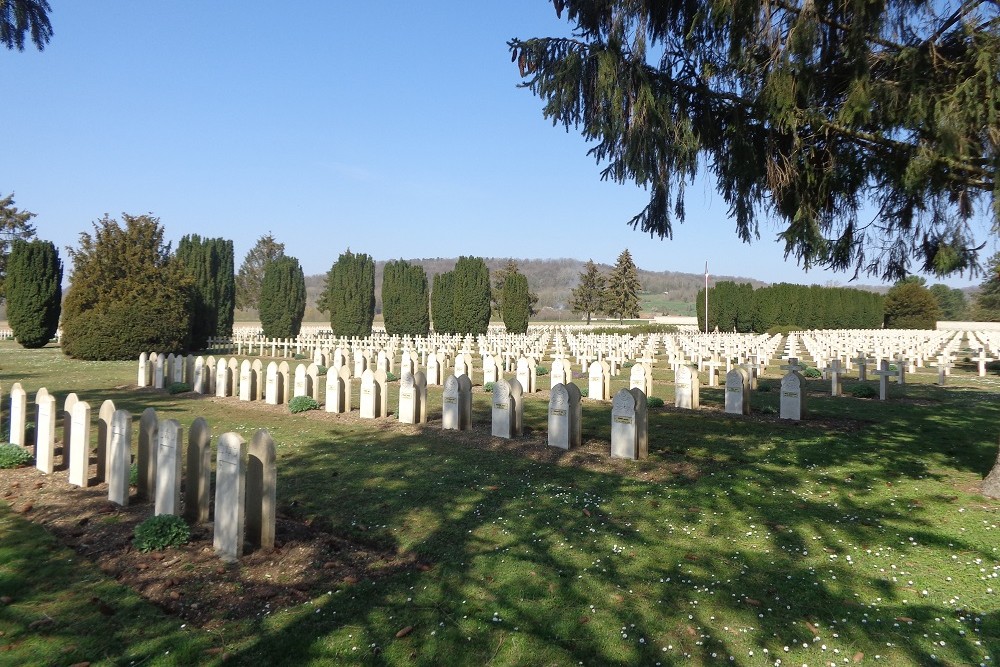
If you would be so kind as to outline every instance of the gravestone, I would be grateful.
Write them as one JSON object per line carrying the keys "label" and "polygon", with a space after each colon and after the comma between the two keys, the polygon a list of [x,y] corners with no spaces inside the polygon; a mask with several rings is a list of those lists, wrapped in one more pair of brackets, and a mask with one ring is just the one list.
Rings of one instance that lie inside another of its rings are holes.
{"label": "gravestone", "polygon": [[464,355],[460,354],[456,356],[454,370],[454,375],[459,376],[466,375],[466,376],[470,375],[470,369],[467,364],[466,359]]}
{"label": "gravestone", "polygon": [[278,363],[271,361],[266,368],[265,393],[265,402],[270,405],[275,405],[279,404],[284,392],[282,384],[282,377],[278,372]]}
{"label": "gravestone", "polygon": [[129,483],[131,464],[131,435],[132,417],[128,411],[120,409],[114,412],[111,422],[111,435],[108,471],[108,500],[121,506],[127,506],[129,502]]}
{"label": "gravestone", "polygon": [[359,402],[359,416],[364,419],[373,419],[380,416],[379,411],[381,404],[380,387],[375,380],[375,373],[370,369],[366,369],[361,376],[361,382]]}
{"label": "gravestone", "polygon": [[204,393],[208,395],[215,395],[216,391],[216,375],[217,361],[215,357],[210,355],[205,360],[204,370],[203,370],[205,385],[205,389]]}
{"label": "gravestone", "polygon": [[308,384],[311,393],[311,397],[318,403],[322,403],[321,389],[324,385],[320,383],[319,366],[314,363],[306,367],[306,373],[308,380]]}
{"label": "gravestone", "polygon": [[738,367],[733,369],[726,374],[725,391],[725,412],[729,414],[750,414],[750,404],[749,375],[745,369]]}
{"label": "gravestone", "polygon": [[378,417],[384,417],[388,416],[388,382],[386,372],[382,370],[376,370],[374,374],[374,380],[379,389],[378,394],[379,403],[378,408]]}
{"label": "gravestone", "polygon": [[302,364],[297,364],[294,371],[293,392],[293,397],[306,396],[311,396],[311,387],[309,381],[309,377],[306,372],[306,366]]}
{"label": "gravestone", "polygon": [[213,546],[216,552],[223,560],[232,562],[237,560],[243,553],[245,529],[246,473],[246,443],[237,433],[229,432],[219,437],[216,464],[216,485]]}
{"label": "gravestone", "polygon": [[80,401],[75,393],[71,393],[65,398],[62,411],[59,416],[59,421],[62,426],[62,435],[61,444],[62,460],[58,469],[63,470],[68,469],[69,465],[72,440],[72,409]]}
{"label": "gravestone", "polygon": [[25,437],[25,433],[27,414],[27,394],[19,382],[12,386],[10,394],[11,408],[10,420],[9,443],[20,446],[26,446]]}
{"label": "gravestone", "polygon": [[803,419],[806,411],[805,406],[806,385],[804,376],[796,370],[791,370],[781,380],[780,390],[779,418],[797,421]]}
{"label": "gravestone", "polygon": [[274,442],[268,431],[263,429],[256,432],[249,446],[249,454],[247,466],[245,515],[246,519],[246,538],[249,543],[269,551],[274,548],[276,519],[276,451]]}
{"label": "gravestone", "polygon": [[571,380],[571,371],[568,362],[561,359],[557,359],[552,362],[550,373],[550,388],[554,387],[558,384],[565,385]]}
{"label": "gravestone", "polygon": [[471,426],[471,381],[465,376],[457,377],[449,374],[445,381],[442,402],[442,428],[448,430],[468,430]]}
{"label": "gravestone", "polygon": [[600,363],[595,362],[591,364],[588,373],[588,397],[593,400],[603,400],[606,392],[605,387],[605,376],[603,368]]}
{"label": "gravestone", "polygon": [[529,357],[520,357],[517,362],[516,369],[516,379],[519,382],[524,393],[534,393],[536,390],[536,366],[533,358]]}
{"label": "gravestone", "polygon": [[263,363],[260,359],[255,359],[251,365],[251,371],[253,378],[252,382],[255,388],[251,400],[258,401],[263,401],[265,398],[265,386],[266,380]]}
{"label": "gravestone", "polygon": [[493,384],[491,407],[492,420],[491,433],[494,437],[509,439],[513,437],[515,424],[514,411],[514,403],[511,399],[511,386],[505,379],[499,379]]}
{"label": "gravestone", "polygon": [[580,446],[581,438],[580,419],[582,415],[582,409],[579,390],[574,384],[557,384],[551,388],[548,415],[548,445],[567,450]]}
{"label": "gravestone", "polygon": [[423,371],[417,371],[413,377],[413,383],[414,389],[418,403],[417,422],[423,424],[427,423],[427,383],[426,376]]}
{"label": "gravestone", "polygon": [[417,423],[419,416],[419,398],[415,386],[413,374],[405,370],[400,381],[398,405],[398,418],[401,423],[413,424]]}
{"label": "gravestone", "polygon": [[278,364],[278,374],[281,378],[281,392],[279,395],[279,402],[282,404],[287,404],[291,397],[292,385],[290,367],[287,361],[283,361]]}
{"label": "gravestone", "polygon": [[254,376],[252,370],[251,362],[246,359],[240,364],[238,398],[242,401],[252,401],[256,393],[256,387],[254,381]]}
{"label": "gravestone", "polygon": [[441,384],[441,368],[435,353],[428,354],[427,365],[427,370],[426,374],[428,385],[436,386]]}
{"label": "gravestone", "polygon": [[185,382],[186,361],[184,355],[177,354],[174,358],[171,368],[171,382],[176,383],[181,383]]}
{"label": "gravestone", "polygon": [[161,354],[157,354],[155,359],[153,362],[153,387],[157,389],[163,389],[165,385],[166,368],[165,370],[166,358]]}
{"label": "gravestone", "polygon": [[158,437],[154,511],[154,515],[180,515],[183,438],[183,433],[180,423],[176,420],[169,419],[161,421],[158,427]]}
{"label": "gravestone", "polygon": [[404,374],[408,372],[412,374],[416,371],[416,365],[410,351],[407,349],[402,352],[400,367],[400,377],[403,377]]}
{"label": "gravestone", "polygon": [[203,356],[199,356],[195,359],[192,377],[192,391],[198,394],[205,394],[207,389],[205,359]]}
{"label": "gravestone", "polygon": [[831,383],[831,396],[836,397],[842,396],[842,375],[845,371],[841,366],[841,362],[839,358],[832,359],[828,366],[823,369],[826,372]]}
{"label": "gravestone", "polygon": [[103,402],[99,410],[97,422],[96,475],[96,483],[108,482],[111,450],[110,446],[112,418],[116,408],[112,400],[108,399]]}
{"label": "gravestone", "polygon": [[144,352],[139,355],[137,379],[137,386],[140,388],[146,388],[150,383],[150,363],[148,354]]}
{"label": "gravestone", "polygon": [[70,440],[68,444],[64,443],[64,452],[68,446],[69,456],[69,484],[80,487],[88,487],[89,479],[90,437],[90,424],[91,408],[87,402],[79,401],[71,407],[71,419]]}
{"label": "gravestone", "polygon": [[220,398],[224,398],[232,394],[232,379],[228,364],[225,359],[219,359],[216,365],[215,372],[215,395]]}
{"label": "gravestone", "polygon": [[356,350],[354,353],[354,378],[360,378],[367,369],[368,360],[360,350]]}
{"label": "gravestone", "polygon": [[137,494],[137,499],[142,500],[152,499],[156,481],[156,470],[158,435],[158,421],[155,409],[150,407],[144,410],[140,419],[137,450],[137,467],[138,471]]}
{"label": "gravestone", "polygon": [[630,390],[624,388],[617,392],[612,403],[611,454],[611,458],[623,458],[635,460],[648,458],[647,410],[646,397],[644,392],[638,388]]}
{"label": "gravestone", "polygon": [[884,401],[887,400],[887,386],[889,378],[897,378],[899,373],[898,366],[896,370],[890,370],[890,363],[886,360],[882,360],[880,363],[880,368],[872,374],[879,376],[879,386],[880,400]]}
{"label": "gravestone", "polygon": [[498,365],[495,357],[491,354],[487,353],[483,359],[483,381],[484,385],[496,382],[500,376],[499,366]]}
{"label": "gravestone", "polygon": [[43,387],[36,395],[37,416],[36,435],[36,468],[46,474],[52,474],[54,470],[54,459],[55,455],[54,446],[56,423],[56,400]]}
{"label": "gravestone", "polygon": [[647,396],[651,395],[652,389],[652,381],[651,374],[648,367],[640,363],[635,363],[630,370],[630,389],[635,388],[641,389]]}
{"label": "gravestone", "polygon": [[192,424],[189,431],[189,440],[186,456],[186,465],[184,517],[190,524],[204,523],[209,520],[211,469],[211,433],[210,426],[204,418],[198,417]]}
{"label": "gravestone", "polygon": [[686,365],[680,365],[675,373],[675,407],[683,409],[698,409],[700,405],[700,380],[698,372]]}

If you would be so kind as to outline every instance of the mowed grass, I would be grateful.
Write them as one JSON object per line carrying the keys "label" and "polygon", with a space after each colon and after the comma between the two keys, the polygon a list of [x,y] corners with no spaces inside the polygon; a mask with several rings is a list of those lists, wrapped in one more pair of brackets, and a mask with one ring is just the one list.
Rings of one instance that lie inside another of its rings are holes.
{"label": "mowed grass", "polygon": [[[947,388],[933,386],[933,369],[908,376],[907,387],[892,386],[889,402],[828,397],[828,382],[810,380],[809,420],[794,424],[776,420],[779,392],[776,366],[752,399],[757,418],[721,414],[722,388],[702,388],[703,411],[650,410],[650,459],[592,469],[542,462],[514,452],[468,447],[460,437],[443,437],[434,423],[423,429],[397,428],[389,419],[369,424],[269,412],[234,400],[196,399],[127,388],[135,382],[135,363],[88,363],[65,359],[56,347],[30,352],[5,342],[0,345],[0,382],[6,398],[11,382],[21,381],[30,395],[44,385],[61,400],[71,390],[95,406],[108,397],[137,415],[147,406],[188,426],[197,416],[206,416],[215,434],[233,429],[248,438],[259,428],[269,428],[278,444],[278,503],[282,511],[314,520],[351,539],[405,552],[432,567],[389,571],[370,581],[321,585],[298,607],[231,620],[221,630],[201,631],[163,614],[51,541],[42,530],[6,509],[0,512],[0,592],[13,600],[0,608],[1,662],[12,664],[200,664],[220,660],[217,648],[228,652],[228,664],[663,665],[995,664],[1000,657],[1000,503],[980,496],[975,488],[997,456],[1000,377],[976,378],[969,368],[958,369]],[[609,439],[610,405],[587,401],[584,413],[584,439]],[[528,399],[524,424],[537,435],[546,429],[546,401]],[[476,387],[476,428],[488,431],[488,396]],[[671,372],[658,368],[654,393],[672,404]],[[93,597],[129,611],[102,617]],[[440,415],[440,391],[431,389],[431,417]],[[627,382],[626,370],[615,381],[614,390]],[[399,386],[390,385],[391,409]]]}

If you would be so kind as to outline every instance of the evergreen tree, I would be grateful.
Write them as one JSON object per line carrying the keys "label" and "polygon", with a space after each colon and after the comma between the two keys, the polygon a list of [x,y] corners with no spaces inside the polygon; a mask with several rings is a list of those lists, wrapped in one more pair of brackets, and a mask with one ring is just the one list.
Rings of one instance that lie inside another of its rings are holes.
{"label": "evergreen tree", "polygon": [[939,283],[932,285],[928,288],[937,301],[942,313],[942,319],[952,321],[960,321],[965,319],[966,315],[967,307],[965,295],[963,291],[959,289],[954,289]]}
{"label": "evergreen tree", "polygon": [[975,296],[973,315],[977,321],[1000,321],[1000,251],[989,258],[985,272],[985,278]]}
{"label": "evergreen tree", "polygon": [[607,296],[607,281],[591,258],[586,264],[584,270],[580,275],[578,286],[572,289],[570,305],[573,311],[577,313],[585,313],[587,318],[587,324],[590,325],[592,316],[604,311],[604,306]]}
{"label": "evergreen tree", "polygon": [[93,224],[94,232],[80,234],[80,247],[69,251],[74,265],[70,285],[62,309],[62,348],[65,353],[76,358],[95,360],[134,360],[143,352],[179,353],[187,349],[193,282],[181,263],[171,253],[170,245],[163,242],[164,232],[158,218],[148,215],[134,216],[122,213],[125,228],[107,216]]}
{"label": "evergreen tree", "polygon": [[258,309],[263,278],[267,264],[283,256],[285,245],[276,241],[273,235],[269,231],[268,235],[261,236],[245,257],[235,281],[236,307],[242,310],[251,310]]}
{"label": "evergreen tree", "polygon": [[[518,264],[514,259],[508,259],[506,265],[492,274],[493,284],[491,291],[491,297],[493,312],[502,319],[503,317],[503,290],[507,276],[516,273],[520,272]],[[536,293],[529,291],[528,295],[530,312],[529,317],[537,313],[536,306],[539,298]]]}
{"label": "evergreen tree", "polygon": [[[780,218],[785,250],[803,265],[865,271],[892,280],[906,275],[912,257],[939,276],[974,266],[978,247],[966,223],[982,211],[1000,224],[995,133],[999,95],[1000,30],[995,3],[946,1],[927,5],[901,0],[856,3],[756,0],[736,4],[728,0],[637,2],[629,0],[552,0],[558,15],[565,9],[574,34],[570,37],[512,40],[508,44],[526,87],[543,100],[543,114],[555,124],[579,129],[592,147],[588,154],[607,164],[601,175],[621,183],[632,181],[649,191],[649,203],[629,223],[650,234],[671,237],[674,217],[684,220],[684,191],[703,159],[745,242],[759,236],[759,219]],[[877,226],[865,224],[861,216],[869,209],[882,210]]]}
{"label": "evergreen tree", "polygon": [[349,249],[340,255],[327,274],[325,288],[317,304],[319,312],[329,312],[332,333],[337,336],[349,336],[366,337],[371,334],[375,308],[375,263],[368,254],[354,254]]}
{"label": "evergreen tree", "polygon": [[19,211],[14,204],[14,193],[0,199],[0,303],[2,303],[5,295],[5,279],[7,263],[12,244],[18,240],[29,240],[35,237],[35,229],[29,222],[36,214],[26,211]]}
{"label": "evergreen tree", "polygon": [[382,310],[386,332],[391,335],[427,336],[430,326],[427,276],[422,266],[411,264],[403,260],[387,262],[383,270],[382,297]]}
{"label": "evergreen tree", "polygon": [[927,288],[917,282],[904,280],[891,287],[885,296],[884,315],[886,328],[905,329],[934,329],[937,321],[941,317],[941,312],[936,300]]}
{"label": "evergreen tree", "polygon": [[639,316],[639,294],[641,287],[637,270],[630,253],[626,248],[619,256],[607,279],[607,299],[605,303],[605,310],[610,315],[619,317],[620,324],[625,318],[635,318]]}
{"label": "evergreen tree", "polygon": [[282,256],[268,263],[262,280],[259,305],[259,312],[263,335],[268,338],[292,338],[298,336],[306,305],[306,295],[304,275],[298,260],[292,257]]}
{"label": "evergreen tree", "polygon": [[61,285],[63,269],[58,253],[52,242],[39,240],[28,241],[16,240],[11,250],[7,268],[7,312],[8,322],[18,343],[27,348],[40,348],[52,339],[58,329],[62,292]]}
{"label": "evergreen tree", "polygon": [[527,278],[517,270],[507,274],[505,280],[502,295],[502,317],[506,330],[510,333],[523,334],[527,332],[531,309],[530,304],[530,295]]}
{"label": "evergreen tree", "polygon": [[455,333],[477,335],[487,333],[491,312],[490,303],[490,279],[488,267],[482,258],[461,256],[454,267],[453,299]]}
{"label": "evergreen tree", "polygon": [[456,333],[455,314],[455,291],[454,287],[455,277],[454,271],[449,271],[434,276],[432,283],[431,304],[431,313],[433,320],[434,331],[437,333],[448,334]]}
{"label": "evergreen tree", "polygon": [[194,235],[185,235],[178,244],[177,255],[194,281],[191,322],[190,348],[198,350],[206,348],[209,338],[218,335],[229,335],[232,329],[234,301],[233,250],[232,242],[221,238],[209,239]]}

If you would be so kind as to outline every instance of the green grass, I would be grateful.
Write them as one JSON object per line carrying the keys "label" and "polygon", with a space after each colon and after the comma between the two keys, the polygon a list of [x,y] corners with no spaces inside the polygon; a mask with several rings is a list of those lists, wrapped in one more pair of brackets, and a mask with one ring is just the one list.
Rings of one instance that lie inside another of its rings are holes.
{"label": "green grass", "polygon": [[[0,342],[0,386],[21,380],[30,395],[45,385],[61,400],[71,390],[95,406],[108,397],[137,416],[148,406],[188,427],[197,415],[207,418],[215,434],[234,429],[248,439],[259,428],[269,428],[278,446],[278,510],[320,522],[339,535],[411,555],[430,569],[384,567],[377,578],[352,584],[320,581],[302,606],[233,621],[212,632],[183,627],[51,541],[45,532],[0,505],[0,593],[14,599],[0,610],[0,644],[14,643],[9,664],[130,664],[196,664],[212,659],[205,649],[225,645],[231,664],[612,665],[652,664],[783,665],[821,664],[940,665],[995,664],[1000,658],[1000,504],[977,495],[975,486],[996,459],[1000,378],[957,371],[948,388],[935,387],[933,369],[907,375],[907,387],[891,386],[890,401],[827,396],[828,382],[808,380],[810,419],[800,423],[662,408],[650,412],[650,459],[578,468],[468,446],[461,436],[443,436],[433,424],[419,431],[327,420],[315,413],[273,414],[233,400],[197,399],[121,387],[135,382],[135,364],[69,362],[53,347],[31,352]],[[585,400],[584,439],[609,440],[610,405]],[[546,401],[528,398],[524,425],[538,434],[546,429]],[[753,394],[754,411],[777,410],[776,370],[763,380],[774,389]],[[672,405],[672,373],[656,368],[654,394]],[[474,424],[488,430],[489,395],[475,391]],[[723,405],[723,389],[702,387],[702,403],[711,409]],[[123,610],[108,618],[93,610],[93,596]],[[440,390],[431,388],[431,419],[440,415]],[[30,624],[47,616],[55,622],[40,629]],[[625,385],[627,371],[614,380],[613,390]]]}

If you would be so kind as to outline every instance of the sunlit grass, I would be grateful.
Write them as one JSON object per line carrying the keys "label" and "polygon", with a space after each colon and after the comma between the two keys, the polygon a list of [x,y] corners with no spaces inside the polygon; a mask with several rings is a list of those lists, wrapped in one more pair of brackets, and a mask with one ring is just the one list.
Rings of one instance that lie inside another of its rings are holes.
{"label": "sunlit grass", "polygon": [[[693,414],[668,408],[650,411],[650,460],[593,470],[537,461],[513,452],[483,450],[439,433],[435,424],[423,429],[397,427],[389,420],[362,424],[311,413],[296,415],[227,399],[178,397],[150,390],[134,391],[134,363],[89,364],[64,359],[55,348],[29,352],[0,343],[0,387],[21,380],[30,394],[45,385],[61,399],[71,390],[95,405],[110,397],[137,415],[148,405],[186,425],[204,415],[216,434],[233,429],[248,438],[259,428],[269,428],[278,444],[280,510],[304,518],[319,518],[337,534],[411,555],[428,567],[407,569],[369,582],[320,584],[300,607],[232,622],[218,636],[185,627],[149,608],[144,612],[166,624],[156,637],[157,661],[169,661],[163,651],[192,651],[224,641],[236,664],[280,664],[657,664],[797,665],[842,664],[994,664],[1000,655],[1000,504],[977,495],[975,487],[996,457],[998,420],[997,375],[980,378],[960,369],[945,388],[934,386],[934,369],[909,375],[906,387],[891,386],[890,401],[828,397],[829,383],[809,380],[809,420],[793,424],[759,412],[777,407],[776,369],[764,380],[773,390],[754,393],[751,418],[722,415],[722,389],[702,388],[703,410]],[[104,637],[85,624],[19,643],[19,662],[43,664],[72,643],[125,665],[143,650],[124,647],[122,637],[150,643],[150,616],[120,617],[118,635]],[[61,617],[87,608],[89,586],[112,586],[84,563],[68,562],[42,579],[26,578],[17,595],[36,610],[57,609]],[[37,562],[60,561],[40,531],[6,512],[0,530],[4,566],[20,574]],[[610,432],[610,405],[586,401],[584,438],[607,440]],[[524,424],[538,435],[546,429],[546,402],[529,398]],[[32,615],[0,615],[6,634],[27,637]],[[672,403],[671,373],[657,368],[655,394]],[[488,430],[488,397],[476,387],[476,425]],[[440,389],[431,389],[431,414],[440,412]],[[673,475],[671,466],[681,462],[697,474]],[[626,384],[627,370],[615,380],[615,389]],[[394,409],[398,384],[392,384],[390,409]]]}

